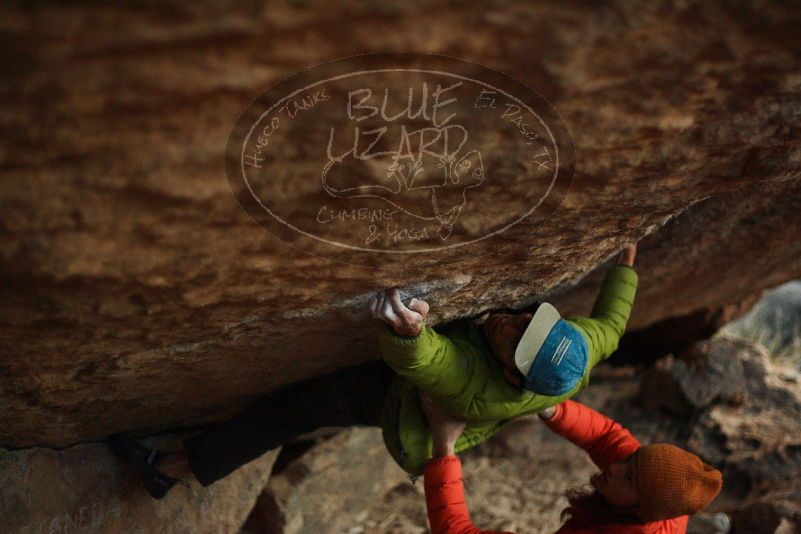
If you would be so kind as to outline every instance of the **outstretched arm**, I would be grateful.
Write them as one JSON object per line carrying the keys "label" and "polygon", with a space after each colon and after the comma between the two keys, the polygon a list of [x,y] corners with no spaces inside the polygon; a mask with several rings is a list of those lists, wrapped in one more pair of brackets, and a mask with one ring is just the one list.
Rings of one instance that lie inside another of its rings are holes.
{"label": "outstretched arm", "polygon": [[617,349],[619,341],[625,330],[633,305],[639,278],[633,267],[637,248],[635,243],[622,251],[615,266],[608,271],[592,310],[591,317],[569,318],[570,322],[581,330],[587,340],[589,352],[588,371],[607,358]]}
{"label": "outstretched arm", "polygon": [[449,416],[444,412],[428,397],[422,394],[420,396],[421,406],[427,418],[433,441],[433,457],[426,463],[424,474],[426,507],[432,534],[487,534],[492,531],[485,531],[476,527],[471,520],[465,499],[460,460],[454,454],[454,444],[464,429],[465,423]]}
{"label": "outstretched arm", "polygon": [[568,400],[555,406],[537,413],[550,429],[587,451],[595,464],[604,471],[610,463],[624,460],[640,447],[639,441],[634,438],[629,431],[616,422],[600,413],[582,404],[572,400]]}

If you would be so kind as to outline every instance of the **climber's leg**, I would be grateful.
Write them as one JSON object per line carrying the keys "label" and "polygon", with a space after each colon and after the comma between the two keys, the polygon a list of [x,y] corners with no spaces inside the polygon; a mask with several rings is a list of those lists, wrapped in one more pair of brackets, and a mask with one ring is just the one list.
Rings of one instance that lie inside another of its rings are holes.
{"label": "climber's leg", "polygon": [[186,452],[192,472],[201,484],[208,485],[268,451],[290,442],[302,435],[327,426],[379,425],[384,399],[395,373],[382,361],[372,361],[367,363],[289,386],[266,396],[232,419],[210,430],[185,440]]}

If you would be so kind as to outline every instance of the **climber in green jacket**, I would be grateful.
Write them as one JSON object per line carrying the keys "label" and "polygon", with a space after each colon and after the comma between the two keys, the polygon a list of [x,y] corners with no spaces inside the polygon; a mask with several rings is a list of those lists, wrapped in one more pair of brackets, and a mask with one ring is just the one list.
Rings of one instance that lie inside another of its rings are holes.
{"label": "climber in green jacket", "polygon": [[469,422],[456,444],[455,453],[487,440],[510,420],[521,415],[532,414],[570,398],[588,385],[591,370],[615,351],[626,326],[634,300],[638,278],[633,266],[637,245],[631,245],[620,254],[617,264],[608,271],[590,317],[561,318],[551,305],[543,303],[532,313],[489,315],[481,330],[469,321],[459,321],[438,330],[425,325],[429,304],[413,297],[408,307],[401,303],[397,288],[380,292],[371,302],[372,316],[386,322],[378,337],[383,360],[398,374],[390,387],[381,417],[384,440],[391,455],[410,474],[419,475],[432,452],[432,442],[418,399],[417,390],[424,391],[444,412]]}
{"label": "climber in green jacket", "polygon": [[587,386],[591,370],[615,351],[628,321],[639,278],[633,268],[637,245],[628,246],[620,255],[617,264],[608,271],[590,317],[562,319],[554,307],[544,302],[529,310],[490,314],[481,326],[468,318],[434,328],[424,325],[430,306],[420,299],[411,299],[408,307],[402,303],[397,287],[379,292],[370,302],[371,316],[384,322],[379,333],[379,347],[383,358],[300,382],[268,394],[234,417],[183,440],[184,448],[171,452],[151,449],[120,433],[108,438],[114,452],[138,471],[147,491],[155,498],[162,499],[170,488],[192,476],[206,487],[263,454],[322,427],[362,425],[381,426],[387,448],[398,464],[413,476],[420,475],[432,451],[432,441],[419,401],[418,390],[428,395],[444,412],[468,422],[455,446],[456,453],[485,441],[512,418],[540,411],[563,401]]}

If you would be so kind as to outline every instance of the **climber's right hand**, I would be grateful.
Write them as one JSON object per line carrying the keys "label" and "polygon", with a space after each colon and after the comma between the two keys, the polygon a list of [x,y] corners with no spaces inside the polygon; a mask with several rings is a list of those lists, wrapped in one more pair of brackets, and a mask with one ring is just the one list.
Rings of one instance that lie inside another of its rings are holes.
{"label": "climber's right hand", "polygon": [[426,302],[420,299],[412,298],[407,308],[401,301],[399,292],[396,287],[378,292],[369,302],[372,317],[383,321],[391,326],[397,334],[405,336],[414,336],[420,333],[430,308]]}

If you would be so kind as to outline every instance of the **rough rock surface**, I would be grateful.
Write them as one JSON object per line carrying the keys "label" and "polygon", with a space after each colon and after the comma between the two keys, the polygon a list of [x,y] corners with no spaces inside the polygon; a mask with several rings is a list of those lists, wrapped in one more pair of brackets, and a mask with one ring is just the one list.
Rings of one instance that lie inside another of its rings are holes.
{"label": "rough rock surface", "polygon": [[[675,4],[624,1],[591,4],[508,2],[487,5],[443,2],[346,2],[333,11],[327,2],[193,2],[187,5],[148,3],[133,7],[95,4],[4,4],[0,9],[4,54],[0,61],[2,198],[0,318],[0,443],[14,447],[63,446],[125,430],[155,431],[225,418],[268,389],[377,356],[365,302],[378,288],[419,283],[416,292],[431,303],[434,323],[502,306],[521,304],[548,293],[569,312],[587,310],[597,288],[600,270],[573,286],[627,242],[645,237],[639,258],[642,287],[631,324],[633,328],[735,303],[801,273],[799,135],[801,48],[797,39],[801,10],[789,3],[766,1],[753,4],[698,1]],[[508,234],[510,245],[471,262],[430,268],[424,272],[363,269],[301,254],[271,237],[237,207],[224,176],[222,152],[233,121],[257,94],[286,75],[335,57],[375,50],[431,52],[464,57],[505,72],[542,93],[567,122],[577,149],[575,180],[559,212],[533,230]]]}
{"label": "rough rock surface", "polygon": [[[217,534],[239,532],[269,475],[278,451],[268,453],[224,479],[205,488],[193,479],[188,488],[181,485],[172,488],[162,500],[154,500],[144,489],[137,473],[119,461],[104,443],[87,443],[59,450],[32,448],[14,451],[0,450],[0,530],[7,533],[24,534],[72,533],[84,532],[116,534],[182,533]],[[176,436],[162,436],[145,440],[149,445],[167,449],[177,446]]]}

